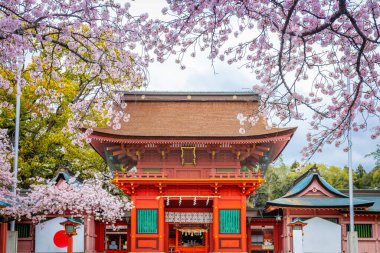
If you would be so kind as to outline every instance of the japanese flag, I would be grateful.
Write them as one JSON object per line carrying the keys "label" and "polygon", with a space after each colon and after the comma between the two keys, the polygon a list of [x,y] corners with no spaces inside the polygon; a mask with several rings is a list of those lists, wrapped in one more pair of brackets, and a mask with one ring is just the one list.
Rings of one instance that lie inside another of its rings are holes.
{"label": "japanese flag", "polygon": [[[65,233],[64,228],[60,223],[66,221],[67,219],[63,217],[57,217],[38,224],[36,225],[35,234],[35,253],[52,253],[67,252],[68,239]],[[73,237],[73,252],[84,252],[84,226],[83,224],[77,227],[77,235]]]}

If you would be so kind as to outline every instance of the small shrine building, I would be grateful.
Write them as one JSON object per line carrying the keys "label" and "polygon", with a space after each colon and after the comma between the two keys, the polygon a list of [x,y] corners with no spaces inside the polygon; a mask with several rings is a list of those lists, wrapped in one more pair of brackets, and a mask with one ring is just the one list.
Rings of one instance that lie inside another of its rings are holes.
{"label": "small shrine building", "polygon": [[[291,252],[294,250],[292,242],[292,233],[291,228],[287,225],[297,219],[307,222],[304,231],[303,242],[304,252],[313,252],[310,250],[318,248],[319,252],[347,252],[347,232],[349,228],[349,197],[345,194],[333,187],[321,177],[318,169],[314,166],[300,177],[296,181],[287,193],[280,198],[266,202],[266,211],[269,213],[279,213],[283,216],[280,230],[282,241],[282,252]],[[379,221],[380,207],[380,195],[378,190],[355,190],[353,202],[354,208],[355,229],[358,234],[359,253],[380,252],[380,225]]]}
{"label": "small shrine building", "polygon": [[[123,94],[123,102],[127,103],[126,112],[130,113],[130,122],[121,124],[121,129],[103,128],[93,129],[91,145],[109,164],[114,171],[114,183],[130,196],[134,204],[128,226],[128,252],[244,252],[248,251],[246,199],[264,182],[262,174],[268,164],[278,157],[295,132],[295,128],[267,128],[267,121],[258,115],[259,96],[250,92],[132,92]],[[240,112],[247,116],[257,116],[258,122],[252,126],[245,122],[245,132],[238,132],[242,126],[237,116]]]}

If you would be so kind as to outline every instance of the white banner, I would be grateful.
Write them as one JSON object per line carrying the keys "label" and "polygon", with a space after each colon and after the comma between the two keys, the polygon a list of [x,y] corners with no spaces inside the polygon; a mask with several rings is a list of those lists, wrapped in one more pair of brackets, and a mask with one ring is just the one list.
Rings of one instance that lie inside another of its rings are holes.
{"label": "white banner", "polygon": [[165,221],[167,222],[188,223],[212,223],[213,218],[213,214],[210,212],[165,212]]}

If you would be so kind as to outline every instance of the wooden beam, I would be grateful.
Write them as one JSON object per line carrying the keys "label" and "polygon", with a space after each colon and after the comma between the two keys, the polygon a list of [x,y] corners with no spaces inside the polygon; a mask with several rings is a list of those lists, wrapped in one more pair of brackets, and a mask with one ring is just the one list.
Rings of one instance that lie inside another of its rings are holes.
{"label": "wooden beam", "polygon": [[253,150],[252,153],[253,155],[264,156],[264,152],[259,151],[255,150]]}
{"label": "wooden beam", "polygon": [[119,149],[121,149],[121,146],[119,145],[115,146],[106,147],[107,152],[108,151],[111,151]]}
{"label": "wooden beam", "polygon": [[262,146],[256,146],[256,149],[268,152],[270,149],[270,147]]}
{"label": "wooden beam", "polygon": [[123,151],[125,150],[118,150],[113,152],[112,151],[112,155],[117,156],[115,155],[119,155],[126,152]]}

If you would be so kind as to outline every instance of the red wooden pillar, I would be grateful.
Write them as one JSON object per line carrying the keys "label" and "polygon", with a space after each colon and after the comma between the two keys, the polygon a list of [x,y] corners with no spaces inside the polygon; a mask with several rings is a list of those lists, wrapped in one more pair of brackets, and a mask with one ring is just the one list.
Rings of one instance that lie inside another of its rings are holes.
{"label": "red wooden pillar", "polygon": [[169,225],[166,221],[164,224],[164,235],[168,235],[166,236],[164,236],[164,250],[165,252],[169,252]]}
{"label": "red wooden pillar", "polygon": [[205,253],[210,252],[208,249],[209,247],[209,242],[208,233],[206,232],[204,233],[205,245]]}
{"label": "red wooden pillar", "polygon": [[6,249],[7,233],[7,223],[0,223],[0,253],[6,253]]}
{"label": "red wooden pillar", "polygon": [[[135,252],[136,252],[136,237],[137,227],[136,229],[137,221],[137,212],[135,207],[134,206],[131,210],[131,215],[130,219],[131,225],[131,247],[130,251]],[[135,206],[136,206],[136,198],[133,194],[132,199],[132,200]]]}
{"label": "red wooden pillar", "polygon": [[241,198],[241,224],[242,248],[243,252],[247,252],[247,235],[246,230],[247,232],[246,211],[246,197],[244,194]]}
{"label": "red wooden pillar", "polygon": [[[248,224],[247,229],[247,244],[248,252],[251,253],[252,251],[252,246],[251,239],[252,233],[251,226],[251,222],[246,223]],[[277,252],[276,250],[275,252]]]}
{"label": "red wooden pillar", "polygon": [[131,218],[129,218],[129,223],[127,225],[127,251],[130,252],[131,250]]}
{"label": "red wooden pillar", "polygon": [[160,198],[159,201],[159,208],[158,212],[159,222],[158,226],[159,238],[159,250],[160,252],[164,252],[165,244],[164,246],[165,240],[165,221],[164,198]]}
{"label": "red wooden pillar", "polygon": [[214,248],[209,251],[218,252],[219,250],[219,242],[218,244],[219,236],[219,199],[217,198],[215,198],[213,202],[213,239],[214,243],[213,246]]}
{"label": "red wooden pillar", "polygon": [[100,222],[96,222],[95,224],[96,242],[96,247],[95,251],[98,252],[104,252],[105,250],[105,224]]}
{"label": "red wooden pillar", "polygon": [[178,250],[179,238],[179,232],[177,228],[176,230],[176,238],[175,247],[175,251],[178,252],[179,248]]}
{"label": "red wooden pillar", "polygon": [[282,228],[282,223],[276,223],[274,226],[274,251],[277,252],[281,252],[282,250],[282,242],[281,238]]}

